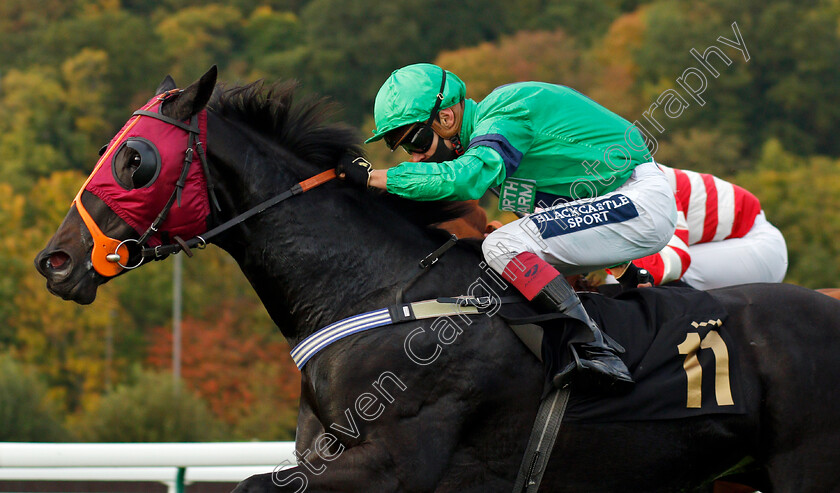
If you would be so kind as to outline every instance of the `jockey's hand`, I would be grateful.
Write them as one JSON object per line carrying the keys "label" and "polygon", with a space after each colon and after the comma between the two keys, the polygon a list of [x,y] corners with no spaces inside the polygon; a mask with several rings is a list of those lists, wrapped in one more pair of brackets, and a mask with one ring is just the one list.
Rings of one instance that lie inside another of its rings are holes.
{"label": "jockey's hand", "polygon": [[637,275],[638,280],[637,288],[652,287],[654,283],[654,279],[652,275],[645,269],[639,269]]}
{"label": "jockey's hand", "polygon": [[358,157],[346,155],[341,158],[336,168],[336,173],[340,179],[353,186],[361,188],[366,188],[369,186],[372,167],[370,163],[362,157]]}
{"label": "jockey's hand", "polygon": [[624,289],[651,287],[653,286],[654,282],[653,276],[645,269],[641,269],[639,268],[631,262],[630,262],[621,268],[615,269],[611,269],[614,275],[617,275],[617,279]]}

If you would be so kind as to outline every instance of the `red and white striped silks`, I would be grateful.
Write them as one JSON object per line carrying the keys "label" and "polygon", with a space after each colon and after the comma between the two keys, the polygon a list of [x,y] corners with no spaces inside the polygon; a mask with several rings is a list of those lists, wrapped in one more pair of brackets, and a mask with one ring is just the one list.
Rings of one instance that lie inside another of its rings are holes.
{"label": "red and white striped silks", "polygon": [[761,210],[760,202],[753,194],[743,188],[708,174],[676,169],[659,164],[674,191],[678,210],[678,222],[675,234],[666,247],[658,253],[633,261],[638,266],[646,269],[653,275],[656,285],[681,278],[688,268],[691,261],[688,246],[700,243],[714,242],[732,238],[741,238],[749,232]]}

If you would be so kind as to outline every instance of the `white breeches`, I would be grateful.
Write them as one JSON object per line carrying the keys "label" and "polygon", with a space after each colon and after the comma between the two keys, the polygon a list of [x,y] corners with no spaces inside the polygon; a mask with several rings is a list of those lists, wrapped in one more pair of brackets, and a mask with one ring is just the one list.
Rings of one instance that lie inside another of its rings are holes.
{"label": "white breeches", "polygon": [[763,282],[781,282],[784,278],[788,264],[786,244],[781,232],[766,220],[763,211],[756,218],[753,226],[743,238],[732,238],[720,241],[695,244],[687,247],[692,261],[681,279],[694,287],[703,290],[746,283]]}
{"label": "white breeches", "polygon": [[556,268],[565,276],[597,270],[656,253],[664,247],[674,234],[677,214],[673,191],[661,170],[652,162],[637,166],[628,181],[614,191],[598,197],[578,200],[551,207],[505,225],[489,235],[482,244],[485,259],[494,270],[501,273],[512,258],[525,251],[532,252]]}

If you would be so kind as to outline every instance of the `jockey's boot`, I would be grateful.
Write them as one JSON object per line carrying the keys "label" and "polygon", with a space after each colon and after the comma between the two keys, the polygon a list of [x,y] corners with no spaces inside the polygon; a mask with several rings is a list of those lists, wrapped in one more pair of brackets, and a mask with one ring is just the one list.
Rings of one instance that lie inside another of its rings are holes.
{"label": "jockey's boot", "polygon": [[569,346],[574,360],[552,377],[553,384],[558,388],[563,388],[573,380],[586,388],[596,387],[612,394],[623,394],[632,390],[634,382],[625,364],[617,355],[624,352],[623,348],[615,341],[606,336],[589,316],[577,295],[563,276],[557,276],[546,284],[537,294],[532,301],[542,308],[561,312],[570,317],[578,320],[583,323],[567,323],[567,330],[576,331],[569,335],[572,340],[585,342],[573,342]]}

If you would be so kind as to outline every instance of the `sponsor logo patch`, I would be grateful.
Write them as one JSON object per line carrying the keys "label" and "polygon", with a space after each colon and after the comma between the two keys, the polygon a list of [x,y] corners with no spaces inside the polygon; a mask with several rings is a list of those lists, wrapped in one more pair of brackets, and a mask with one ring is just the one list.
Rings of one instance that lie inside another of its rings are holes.
{"label": "sponsor logo patch", "polygon": [[529,218],[536,227],[544,239],[571,233],[607,224],[618,223],[637,217],[638,212],[631,200],[623,194],[616,194],[604,198],[564,204],[543,212],[531,215]]}

